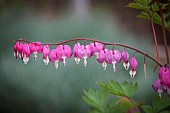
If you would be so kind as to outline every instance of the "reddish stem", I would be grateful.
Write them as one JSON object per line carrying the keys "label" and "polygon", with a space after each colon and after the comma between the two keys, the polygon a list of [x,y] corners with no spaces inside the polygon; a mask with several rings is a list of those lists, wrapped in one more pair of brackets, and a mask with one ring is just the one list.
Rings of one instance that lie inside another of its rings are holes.
{"label": "reddish stem", "polygon": [[158,61],[160,61],[160,57],[158,47],[156,34],[154,26],[151,15],[150,17],[150,20],[152,28],[154,40],[156,51],[156,53]]}
{"label": "reddish stem", "polygon": [[160,12],[162,25],[162,29],[164,42],[164,46],[166,55],[167,64],[170,64],[169,58],[168,47],[167,46],[166,33],[164,22],[163,16],[163,12],[162,8],[160,8]]}
{"label": "reddish stem", "polygon": [[[109,45],[116,46],[114,45],[119,46],[129,48],[129,49],[134,50],[139,53],[144,55],[149,58],[155,62],[161,67],[163,66],[159,61],[152,56],[145,52],[136,48],[130,46],[125,44],[116,43],[104,42],[99,40],[88,38],[74,38],[72,39],[63,41],[59,43],[54,43],[56,44],[52,43],[49,43],[47,44],[53,46],[60,45],[70,42],[74,41],[83,40],[95,42],[101,43],[105,45]],[[22,39],[18,39],[20,40],[16,40],[15,42],[19,41],[28,43],[32,43],[32,42]],[[46,45],[47,43],[43,44],[41,45]]]}

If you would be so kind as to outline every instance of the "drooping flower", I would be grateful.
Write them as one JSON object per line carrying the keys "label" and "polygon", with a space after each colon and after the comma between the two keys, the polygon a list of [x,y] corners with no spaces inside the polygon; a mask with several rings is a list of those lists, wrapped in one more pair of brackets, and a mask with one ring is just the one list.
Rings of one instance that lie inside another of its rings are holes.
{"label": "drooping flower", "polygon": [[43,46],[41,42],[33,42],[29,44],[31,54],[34,53],[34,58],[36,61],[37,55],[37,53],[41,53],[43,49]]}
{"label": "drooping flower", "polygon": [[50,52],[50,49],[48,45],[45,45],[43,48],[43,52],[42,50],[43,56],[43,60],[46,66],[49,62],[49,57],[48,56]]}
{"label": "drooping flower", "polygon": [[79,64],[80,59],[82,55],[80,54],[81,50],[80,52],[81,47],[79,42],[77,42],[74,46],[73,52],[76,64]]}
{"label": "drooping flower", "polygon": [[113,53],[113,60],[112,65],[113,63],[113,67],[114,73],[116,70],[116,63],[120,63],[122,59],[122,58],[121,54],[119,50],[114,50]]}
{"label": "drooping flower", "polygon": [[158,92],[158,93],[161,98],[161,93],[165,93],[167,91],[166,87],[161,84],[161,80],[160,79],[156,79],[158,80],[155,80],[152,86],[153,89],[157,92]]}
{"label": "drooping flower", "polygon": [[28,44],[24,44],[23,47],[23,60],[25,64],[27,64],[29,60],[29,57],[31,53],[30,54],[30,49]]}
{"label": "drooping flower", "polygon": [[88,45],[83,46],[85,45],[80,45],[80,44],[78,41],[74,46],[74,47],[73,51],[76,63],[78,64],[81,58],[82,59],[83,57],[84,61],[85,68],[87,65],[87,58],[90,58],[94,55],[95,51],[94,53],[94,48],[92,43]]}
{"label": "drooping flower", "polygon": [[98,53],[97,57],[97,61],[102,64],[102,65],[105,71],[107,67],[106,56],[106,52],[104,50],[100,50]]}
{"label": "drooping flower", "polygon": [[17,59],[19,54],[18,53],[18,47],[20,43],[21,42],[16,42],[14,46],[14,55],[16,58]]}
{"label": "drooping flower", "polygon": [[68,45],[66,45],[62,46],[64,45],[59,45],[56,49],[57,55],[58,57],[63,59],[63,63],[65,67],[66,63],[66,58],[71,58],[72,54],[71,47]]}
{"label": "drooping flower", "polygon": [[160,79],[162,84],[165,86],[167,86],[170,90],[170,68],[166,67],[161,67],[159,73],[159,79]]}
{"label": "drooping flower", "polygon": [[83,56],[85,68],[87,65],[87,58],[91,58],[94,54],[94,49],[92,45],[93,44],[90,44],[85,46],[83,45],[82,44],[81,48],[84,54],[82,54]]}
{"label": "drooping flower", "polygon": [[95,42],[94,45],[96,55],[100,50],[104,50],[104,47],[102,43]]}
{"label": "drooping flower", "polygon": [[127,51],[126,52],[125,48],[123,48],[122,53],[122,58],[124,61],[123,65],[126,70],[128,70],[128,69],[130,65],[128,59],[129,59],[129,55]]}
{"label": "drooping flower", "polygon": [[130,65],[131,69],[129,73],[132,79],[133,77],[134,79],[134,77],[136,73],[136,69],[138,65],[138,63],[135,57],[133,56],[130,62]]}
{"label": "drooping flower", "polygon": [[56,49],[54,49],[51,51],[49,56],[50,56],[49,60],[51,61],[49,62],[55,62],[55,66],[57,70],[58,68],[58,62],[61,61],[62,63],[63,59],[58,57],[57,54],[57,53]]}
{"label": "drooping flower", "polygon": [[14,55],[17,59],[18,57],[19,56],[23,61],[23,44],[20,42],[16,42],[14,46]]}

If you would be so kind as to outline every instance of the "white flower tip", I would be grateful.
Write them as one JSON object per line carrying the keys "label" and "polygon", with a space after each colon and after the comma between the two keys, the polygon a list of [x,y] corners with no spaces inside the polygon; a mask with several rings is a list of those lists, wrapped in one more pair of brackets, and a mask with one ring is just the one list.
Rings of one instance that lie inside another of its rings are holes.
{"label": "white flower tip", "polygon": [[84,58],[84,65],[86,68],[87,64],[87,58]]}
{"label": "white flower tip", "polygon": [[29,60],[29,57],[24,56],[23,60],[24,64],[27,64]]}
{"label": "white flower tip", "polygon": [[130,65],[129,62],[127,63],[124,62],[123,65],[126,71],[127,70],[128,70]]}
{"label": "white flower tip", "polygon": [[58,68],[58,61],[55,61],[55,66],[57,70]]}
{"label": "white flower tip", "polygon": [[113,71],[116,72],[116,61],[112,62],[113,66]]}
{"label": "white flower tip", "polygon": [[131,78],[134,78],[135,74],[136,76],[136,71],[134,71],[130,70],[129,75],[130,73]]}
{"label": "white flower tip", "polygon": [[105,71],[107,67],[107,63],[104,61],[102,64],[102,65],[104,69]]}
{"label": "white flower tip", "polygon": [[37,52],[34,52],[34,58],[36,61],[37,57]]}
{"label": "white flower tip", "polygon": [[47,64],[48,66],[49,60],[48,55],[46,59],[43,59],[43,60],[46,66]]}
{"label": "white flower tip", "polygon": [[63,65],[66,66],[66,57],[63,57]]}
{"label": "white flower tip", "polygon": [[79,64],[80,60],[77,56],[75,59],[76,64]]}

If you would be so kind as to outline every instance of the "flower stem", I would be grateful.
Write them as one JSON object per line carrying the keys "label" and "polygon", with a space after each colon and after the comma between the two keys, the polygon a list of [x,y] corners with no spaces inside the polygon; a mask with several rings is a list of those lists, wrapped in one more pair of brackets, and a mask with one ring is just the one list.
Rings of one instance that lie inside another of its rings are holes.
{"label": "flower stem", "polygon": [[139,113],[141,113],[137,106],[133,101],[131,98],[127,97],[126,97],[133,105],[137,111]]}
{"label": "flower stem", "polygon": [[167,46],[166,33],[164,22],[163,15],[163,10],[164,9],[160,8],[160,13],[162,25],[162,29],[163,35],[164,45],[166,56],[167,64],[170,64],[169,58],[168,47]]}
{"label": "flower stem", "polygon": [[[155,62],[161,67],[164,66],[159,62],[161,61],[159,61],[152,56],[145,52],[136,48],[125,44],[117,43],[104,42],[102,41],[90,38],[75,38],[67,40],[57,43],[45,43],[41,45],[46,45],[47,44],[53,46],[61,45],[66,43],[76,41],[83,40],[95,42],[101,43],[105,45],[119,46],[131,49],[132,50],[134,50],[139,53],[144,55],[149,58]],[[20,39],[19,40],[15,40],[15,42],[19,41],[27,43],[34,43],[26,40]]]}
{"label": "flower stem", "polygon": [[158,61],[160,61],[160,57],[158,47],[156,34],[155,29],[152,18],[150,15],[150,20],[152,28],[153,35],[155,44],[156,52],[157,57]]}

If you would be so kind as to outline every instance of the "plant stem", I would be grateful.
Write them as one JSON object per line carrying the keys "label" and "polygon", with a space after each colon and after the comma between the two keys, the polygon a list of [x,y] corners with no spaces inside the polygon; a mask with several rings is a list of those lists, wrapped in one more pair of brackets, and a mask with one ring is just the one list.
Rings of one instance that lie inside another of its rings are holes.
{"label": "plant stem", "polygon": [[170,64],[169,58],[168,47],[167,46],[166,33],[164,22],[163,15],[163,10],[164,9],[160,8],[160,13],[162,25],[162,29],[164,42],[164,46],[166,55],[167,64]]}
{"label": "plant stem", "polygon": [[136,105],[131,98],[127,97],[126,97],[134,106],[136,109],[138,113],[140,113],[140,111]]}
{"label": "plant stem", "polygon": [[152,28],[154,40],[155,43],[156,53],[158,61],[160,61],[160,57],[158,47],[156,34],[153,22],[152,17],[150,15],[150,20]]}
{"label": "plant stem", "polygon": [[[159,61],[152,56],[147,53],[143,51],[128,45],[119,43],[115,43],[105,42],[98,40],[90,38],[75,38],[67,40],[57,43],[45,43],[41,45],[46,45],[47,44],[53,46],[61,45],[66,43],[76,41],[83,40],[95,42],[101,43],[105,45],[119,46],[128,48],[132,50],[134,50],[139,53],[144,55],[149,58],[155,62],[161,67],[164,66],[159,62],[161,61]],[[14,41],[16,42],[19,41],[21,42],[32,43],[34,43],[26,40],[20,39],[18,40]]]}

